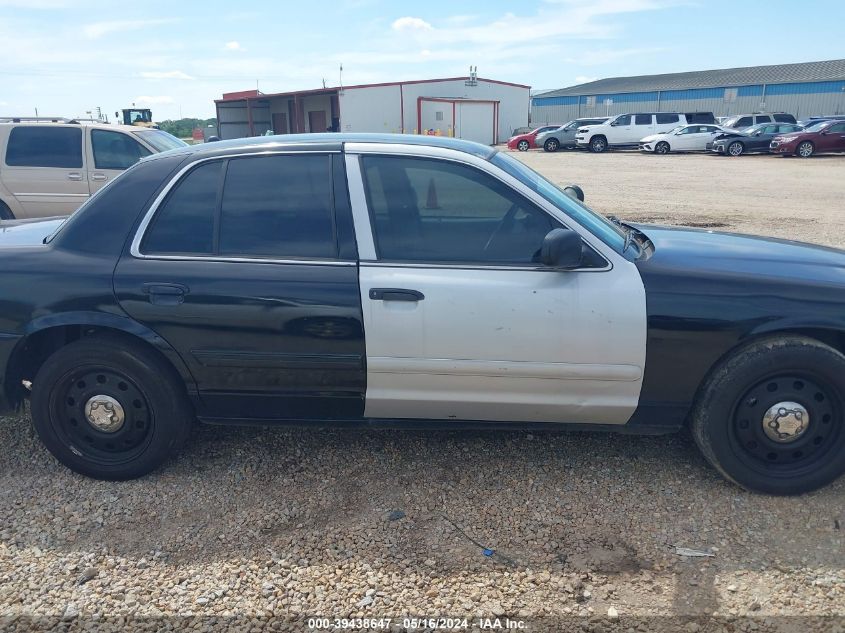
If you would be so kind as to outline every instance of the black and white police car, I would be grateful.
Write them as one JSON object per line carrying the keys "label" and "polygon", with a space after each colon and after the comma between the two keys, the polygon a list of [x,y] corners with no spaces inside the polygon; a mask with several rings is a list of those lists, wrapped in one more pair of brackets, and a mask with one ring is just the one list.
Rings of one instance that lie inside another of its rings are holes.
{"label": "black and white police car", "polygon": [[707,459],[729,479],[750,490],[781,494],[803,493],[831,482],[845,470],[845,252],[776,239],[615,222],[598,214],[504,152],[468,142],[428,137],[331,134],[244,139],[178,149],[146,158],[107,186],[68,220],[6,224],[0,230],[0,366],[3,406],[12,407],[31,397],[33,423],[48,449],[69,468],[93,477],[125,480],[154,470],[184,442],[191,422],[401,425],[596,428],[645,433],[673,432],[687,424]]}

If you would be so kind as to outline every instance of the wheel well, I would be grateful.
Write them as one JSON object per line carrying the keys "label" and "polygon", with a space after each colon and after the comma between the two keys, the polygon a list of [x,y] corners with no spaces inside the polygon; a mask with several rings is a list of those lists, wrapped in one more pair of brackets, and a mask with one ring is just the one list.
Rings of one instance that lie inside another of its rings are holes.
{"label": "wheel well", "polygon": [[[19,408],[28,393],[22,381],[32,381],[45,361],[59,349],[79,339],[96,336],[109,338],[117,343],[121,340],[141,345],[153,351],[165,366],[173,370],[175,377],[179,377],[179,372],[165,356],[156,347],[140,337],[115,328],[100,326],[75,324],[59,326],[44,329],[27,336],[17,345],[10,358],[6,373],[5,390],[12,406]],[[184,384],[180,378],[179,383]]]}
{"label": "wheel well", "polygon": [[0,198],[0,219],[15,219],[15,217],[9,206],[2,200]]}

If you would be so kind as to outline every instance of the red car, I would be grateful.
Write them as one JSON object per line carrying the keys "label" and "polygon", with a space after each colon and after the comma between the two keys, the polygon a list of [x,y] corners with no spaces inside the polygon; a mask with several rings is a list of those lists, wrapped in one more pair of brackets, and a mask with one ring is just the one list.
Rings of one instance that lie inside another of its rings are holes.
{"label": "red car", "polygon": [[807,159],[817,153],[838,152],[845,152],[845,120],[834,120],[832,121],[823,121],[810,126],[803,131],[774,137],[770,144],[770,151],[777,154],[790,155],[796,155]]}
{"label": "red car", "polygon": [[528,133],[517,135],[510,138],[507,143],[507,147],[513,150],[526,151],[531,148],[536,148],[535,141],[537,135],[543,132],[552,130],[561,127],[561,124],[554,124],[540,127]]}

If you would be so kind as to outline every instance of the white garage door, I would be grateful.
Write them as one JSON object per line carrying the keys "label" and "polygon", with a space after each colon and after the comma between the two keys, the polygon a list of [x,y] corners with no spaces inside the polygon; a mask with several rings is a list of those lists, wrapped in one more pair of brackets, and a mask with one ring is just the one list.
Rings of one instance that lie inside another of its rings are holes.
{"label": "white garage door", "polygon": [[456,104],[455,123],[456,131],[455,136],[464,139],[490,145],[495,144],[495,103],[463,103],[459,102]]}

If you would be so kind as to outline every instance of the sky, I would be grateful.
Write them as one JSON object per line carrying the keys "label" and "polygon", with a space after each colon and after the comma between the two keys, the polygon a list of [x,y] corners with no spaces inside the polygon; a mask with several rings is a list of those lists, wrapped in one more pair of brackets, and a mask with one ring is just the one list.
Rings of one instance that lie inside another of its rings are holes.
{"label": "sky", "polygon": [[142,0],[138,2],[51,0],[0,0],[0,115],[34,115],[83,116],[99,107],[109,114],[132,105],[152,108],[154,120],[214,116],[214,100],[226,92],[258,88],[266,93],[337,85],[341,76],[344,85],[466,75],[470,65],[478,67],[478,76],[530,85],[535,89],[554,89],[607,77],[845,58],[842,30],[845,19],[845,3],[840,0],[808,0],[802,3],[771,0],[331,0],[321,3],[255,0],[244,2]]}

